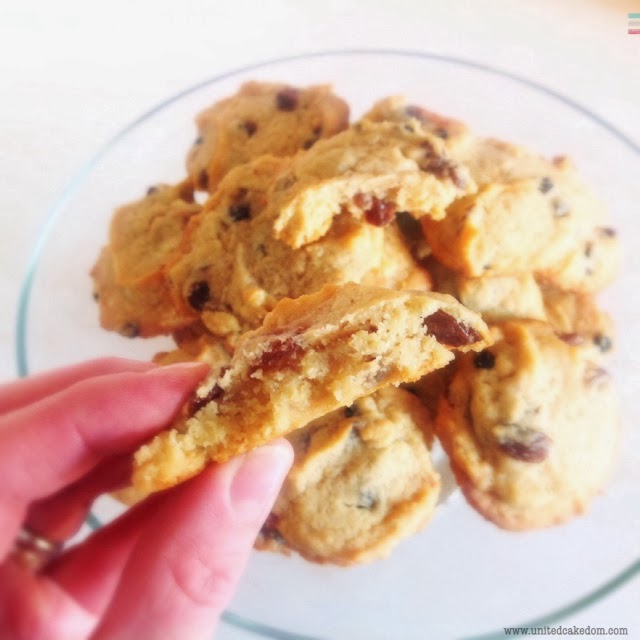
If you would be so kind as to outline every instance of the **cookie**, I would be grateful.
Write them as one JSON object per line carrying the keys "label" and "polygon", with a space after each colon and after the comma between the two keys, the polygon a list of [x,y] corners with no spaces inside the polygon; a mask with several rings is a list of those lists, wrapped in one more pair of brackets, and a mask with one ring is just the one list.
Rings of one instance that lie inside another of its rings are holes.
{"label": "cookie", "polygon": [[257,327],[280,299],[314,293],[327,284],[354,282],[397,289],[412,288],[427,289],[431,286],[428,273],[416,263],[393,222],[383,228],[357,219],[344,211],[333,219],[329,231],[317,241],[294,249],[273,236],[274,217],[268,207],[271,186],[282,170],[288,166],[287,161],[270,156],[263,157],[234,169],[224,178],[200,215],[189,224],[180,256],[166,271],[176,306],[186,314],[199,315],[213,334],[230,333],[234,326],[237,332]]}
{"label": "cookie", "polygon": [[[565,292],[545,285],[540,288],[543,298],[546,318],[558,336],[566,342],[575,346],[580,346],[584,349],[591,348],[601,355],[611,352],[614,347],[614,337],[615,333],[612,318],[599,307],[594,295]],[[593,355],[594,359],[598,359],[598,355]]]}
{"label": "cookie", "polygon": [[287,553],[293,551],[314,562],[347,565],[367,562],[386,557],[401,540],[422,528],[433,513],[439,495],[440,479],[432,465],[427,444],[431,427],[428,413],[411,393],[392,387],[387,387],[358,400],[348,407],[339,409],[288,435],[293,445],[295,459],[271,514],[256,543],[257,548]]}
{"label": "cookie", "polygon": [[482,186],[498,183],[505,183],[517,180],[535,179],[539,181],[543,191],[553,184],[553,179],[556,175],[573,171],[572,163],[565,157],[561,156],[549,159],[523,146],[493,138],[478,136],[468,133],[452,136],[446,142],[447,151],[456,161],[466,166],[477,185]]}
{"label": "cookie", "polygon": [[116,279],[113,256],[109,247],[104,247],[91,271],[94,285],[94,297],[99,305],[100,323],[103,328],[117,332],[126,337],[149,337],[165,334],[193,323],[193,318],[178,311],[172,303],[172,297],[163,276],[159,273],[141,283],[126,285],[119,284]]}
{"label": "cookie", "polygon": [[138,489],[152,491],[171,486],[196,474],[210,461],[221,462],[303,426],[317,418],[386,386],[412,381],[450,361],[453,356],[451,350],[480,349],[487,344],[488,332],[483,322],[449,296],[417,292],[399,292],[353,284],[328,286],[315,294],[280,301],[259,329],[242,335],[227,371],[206,381],[184,409],[183,418],[172,428],[160,434],[136,453],[133,480]]}
{"label": "cookie", "polygon": [[109,246],[113,256],[116,281],[123,284],[137,283],[157,274],[176,251],[181,243],[184,230],[190,218],[198,213],[201,208],[193,199],[193,187],[188,181],[173,186],[160,184],[150,187],[145,197],[137,201],[116,209],[111,222],[109,236]]}
{"label": "cookie", "polygon": [[193,181],[199,188],[213,192],[221,178],[232,168],[262,155],[288,156],[314,145],[317,140],[334,135],[348,127],[349,106],[340,98],[332,93],[328,85],[297,88],[284,84],[249,82],[243,84],[236,94],[218,102],[197,116],[198,136],[187,158],[187,170]]}
{"label": "cookie", "polygon": [[538,179],[529,179],[485,185],[476,193],[459,199],[448,208],[446,218],[439,221],[426,218],[421,220],[427,241],[435,257],[447,267],[467,277],[517,274],[530,271],[560,288],[570,290],[597,291],[611,280],[617,269],[617,243],[614,231],[606,226],[607,215],[601,204],[572,178],[561,181],[556,176],[556,187],[544,191]]}
{"label": "cookie", "polygon": [[612,382],[592,350],[560,339],[549,323],[514,321],[493,326],[494,345],[478,354],[458,357],[452,382],[440,402],[435,430],[451,460],[452,468],[466,498],[484,516],[501,527],[514,530],[538,528],[560,523],[584,511],[609,477],[618,441],[618,414]]}
{"label": "cookie", "polygon": [[539,285],[532,273],[526,272],[514,275],[488,276],[473,278],[465,277],[445,267],[435,260],[431,259],[426,262],[433,279],[434,290],[452,295],[468,308],[480,314],[489,323],[516,318],[546,320],[547,316],[544,305],[543,294]]}
{"label": "cookie", "polygon": [[140,336],[145,337],[168,333],[191,322],[192,318],[174,308],[169,290],[165,281],[163,270],[166,263],[171,260],[181,243],[184,231],[190,219],[200,211],[200,206],[193,201],[193,188],[187,181],[174,186],[158,185],[150,188],[144,198],[119,208],[115,213],[110,226],[109,243],[103,250],[91,273],[94,283],[94,293],[99,303],[101,323],[104,328],[117,331],[129,337]]}
{"label": "cookie", "polygon": [[363,121],[328,139],[319,141],[314,147],[292,159],[290,167],[275,185],[270,197],[269,206],[275,213],[274,236],[295,248],[319,239],[330,229],[333,218],[343,210],[376,226],[384,226],[394,220],[397,211],[407,211],[417,218],[424,216],[442,219],[447,206],[457,198],[474,190],[475,186],[465,168],[448,157],[442,139],[422,131],[410,131],[400,123]]}
{"label": "cookie", "polygon": [[469,134],[469,129],[464,123],[429,110],[417,104],[408,103],[404,96],[390,96],[376,102],[370,110],[362,118],[375,122],[397,122],[409,127],[415,127],[416,123],[423,130],[445,140],[451,140]]}
{"label": "cookie", "polygon": [[586,234],[578,239],[569,251],[559,260],[551,264],[545,269],[539,271],[539,277],[555,287],[566,290],[587,293],[599,292],[612,283],[619,270],[621,261],[621,249],[616,230],[609,226],[600,225],[593,228]]}
{"label": "cookie", "polygon": [[490,324],[507,320],[520,319],[541,320],[549,323],[559,337],[571,342],[583,344],[591,342],[602,354],[613,348],[614,330],[612,321],[608,314],[599,307],[593,294],[560,290],[543,281],[539,282],[530,272],[511,276],[487,276],[476,278],[466,278],[446,268],[434,260],[428,260],[428,266],[433,278],[434,290],[452,295],[466,307],[478,313]]}

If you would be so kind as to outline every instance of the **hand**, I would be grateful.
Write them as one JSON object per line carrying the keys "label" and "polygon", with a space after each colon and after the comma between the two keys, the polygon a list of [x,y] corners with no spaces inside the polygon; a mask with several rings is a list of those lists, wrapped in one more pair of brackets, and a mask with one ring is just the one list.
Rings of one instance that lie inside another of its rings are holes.
{"label": "hand", "polygon": [[65,541],[81,527],[93,498],[126,485],[131,473],[131,451],[169,423],[208,368],[195,364],[162,367],[128,360],[109,359],[90,362],[0,387],[0,637],[20,640],[106,638],[110,639],[211,638],[218,619],[233,594],[257,534],[267,516],[293,458],[291,448],[284,439],[218,466],[214,464],[189,482],[149,498],[36,572],[22,566],[12,549],[21,527],[52,541]]}

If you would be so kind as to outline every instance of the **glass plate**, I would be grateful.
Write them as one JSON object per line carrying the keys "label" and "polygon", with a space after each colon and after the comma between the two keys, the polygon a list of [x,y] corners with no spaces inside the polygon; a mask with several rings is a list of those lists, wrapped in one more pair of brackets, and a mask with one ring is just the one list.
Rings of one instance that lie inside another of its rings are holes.
{"label": "glass plate", "polygon": [[[184,157],[196,132],[192,119],[203,107],[234,92],[245,79],[285,81],[293,84],[330,83],[351,105],[354,118],[383,95],[403,94],[416,103],[467,122],[478,132],[525,144],[547,155],[567,154],[573,158],[583,176],[608,204],[627,250],[620,279],[601,299],[616,319],[619,348],[611,364],[621,396],[624,432],[617,469],[605,493],[594,501],[588,513],[563,526],[535,532],[514,534],[497,528],[477,515],[456,492],[438,511],[429,526],[399,546],[388,560],[349,569],[313,565],[300,559],[256,552],[225,620],[274,638],[444,638],[495,635],[503,637],[503,626],[553,623],[610,593],[640,571],[640,480],[637,391],[639,383],[640,265],[640,228],[636,222],[640,149],[616,129],[584,107],[543,86],[475,62],[422,53],[382,51],[347,51],[317,53],[266,62],[223,74],[166,100],[120,132],[81,170],[52,209],[46,229],[39,241],[25,282],[19,313],[17,355],[21,375],[100,355],[147,358],[167,344],[164,339],[129,340],[100,329],[88,272],[107,236],[108,223],[115,206],[141,196],[149,184],[175,181],[184,174]],[[98,522],[114,515],[114,506],[103,499],[94,510]]]}

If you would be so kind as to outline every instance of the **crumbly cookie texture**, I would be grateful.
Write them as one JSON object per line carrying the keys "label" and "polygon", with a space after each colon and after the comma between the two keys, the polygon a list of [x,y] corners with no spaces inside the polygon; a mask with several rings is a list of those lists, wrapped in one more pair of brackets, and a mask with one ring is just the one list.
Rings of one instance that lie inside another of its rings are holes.
{"label": "crumbly cookie texture", "polygon": [[424,407],[411,393],[394,387],[387,387],[358,400],[348,407],[339,409],[288,435],[294,447],[295,461],[272,511],[256,542],[257,548],[287,553],[292,550],[315,562],[349,565],[385,558],[399,542],[425,525],[435,508],[440,488],[439,476],[432,465],[427,444],[431,434],[430,419]]}
{"label": "crumbly cookie texture", "polygon": [[298,88],[279,83],[246,82],[236,94],[215,104],[197,116],[198,136],[187,157],[187,170],[194,183],[204,190],[214,191],[221,178],[232,168],[265,154],[287,156],[311,147],[320,139],[334,135],[348,126],[349,107],[342,99],[332,93],[330,86],[326,85]]}
{"label": "crumbly cookie texture", "polygon": [[100,320],[104,328],[117,331],[129,337],[165,334],[192,322],[192,318],[174,308],[163,272],[164,267],[178,251],[185,228],[192,217],[199,213],[201,207],[193,201],[193,188],[187,181],[174,186],[160,185],[150,187],[145,198],[119,208],[115,213],[110,226],[109,244],[103,249],[91,272],[94,284],[94,294],[100,306]]}
{"label": "crumbly cookie texture", "polygon": [[503,528],[521,530],[548,526],[562,522],[584,511],[591,500],[602,488],[610,473],[618,441],[618,414],[612,382],[592,349],[560,339],[551,326],[540,322],[513,321],[493,326],[494,345],[478,354],[459,357],[453,381],[441,400],[435,426],[437,434],[450,457],[453,470],[468,501],[484,516]]}
{"label": "crumbly cookie texture", "polygon": [[416,263],[393,222],[383,228],[342,212],[335,217],[328,232],[317,241],[294,249],[273,236],[274,217],[268,207],[271,188],[288,164],[286,159],[265,156],[234,169],[224,178],[200,215],[192,220],[188,228],[179,258],[166,270],[177,308],[186,314],[200,314],[211,333],[230,332],[222,321],[225,313],[237,319],[235,331],[256,328],[280,299],[314,293],[327,284],[338,284],[350,281],[391,288],[430,289],[429,274]]}
{"label": "crumbly cookie texture", "polygon": [[364,218],[371,224],[382,226],[392,221],[397,211],[407,211],[417,218],[427,215],[437,219],[445,217],[445,208],[459,196],[475,191],[475,185],[465,168],[448,157],[442,139],[421,130],[409,130],[401,123],[364,120],[329,139],[320,141],[308,151],[293,158],[290,167],[275,186],[268,205],[275,211],[274,235],[295,248],[319,239],[330,229],[333,218],[344,210],[358,218]]}
{"label": "crumbly cookie texture", "polygon": [[415,380],[430,371],[443,366],[453,358],[451,350],[483,349],[489,338],[488,330],[480,318],[446,295],[409,291],[394,291],[348,283],[340,286],[328,286],[315,294],[280,301],[258,330],[247,333],[240,339],[229,368],[222,376],[214,376],[203,385],[185,408],[183,419],[171,429],[160,434],[136,453],[133,480],[138,489],[152,491],[174,485],[200,472],[209,461],[220,462],[301,427],[317,418],[386,386]]}

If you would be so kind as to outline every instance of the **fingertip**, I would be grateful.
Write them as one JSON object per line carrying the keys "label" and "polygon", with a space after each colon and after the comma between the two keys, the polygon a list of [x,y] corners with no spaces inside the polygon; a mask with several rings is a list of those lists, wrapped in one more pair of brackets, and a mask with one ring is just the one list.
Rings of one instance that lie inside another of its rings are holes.
{"label": "fingertip", "polygon": [[234,461],[233,474],[229,488],[229,502],[232,514],[238,523],[262,523],[268,514],[277,496],[286,475],[291,466],[293,458],[292,447],[288,441],[282,439],[253,450],[241,457],[238,461]]}

